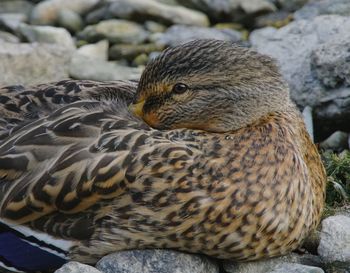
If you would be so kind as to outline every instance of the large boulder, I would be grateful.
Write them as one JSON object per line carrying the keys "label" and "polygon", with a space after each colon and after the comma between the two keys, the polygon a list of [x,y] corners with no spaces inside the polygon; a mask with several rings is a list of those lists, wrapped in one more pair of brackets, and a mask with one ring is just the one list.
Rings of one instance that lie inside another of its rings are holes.
{"label": "large boulder", "polygon": [[[282,28],[278,29],[269,27],[254,31],[250,37],[250,41],[253,47],[261,53],[269,55],[277,60],[283,75],[289,84],[291,91],[291,97],[301,109],[308,105],[315,109],[316,127],[321,127],[320,132],[327,134],[336,129],[350,130],[350,126],[347,121],[350,116],[350,102],[348,93],[350,75],[349,58],[350,18],[337,15],[325,15],[318,16],[310,20],[301,20],[293,22]],[[334,102],[334,100],[341,100],[341,102]],[[341,96],[335,96],[336,93]]]}
{"label": "large boulder", "polygon": [[0,85],[22,84],[27,85],[31,85],[53,81],[57,81],[68,77],[68,68],[71,55],[72,52],[65,47],[53,44],[40,44],[36,43],[30,44],[19,44],[0,42]]}

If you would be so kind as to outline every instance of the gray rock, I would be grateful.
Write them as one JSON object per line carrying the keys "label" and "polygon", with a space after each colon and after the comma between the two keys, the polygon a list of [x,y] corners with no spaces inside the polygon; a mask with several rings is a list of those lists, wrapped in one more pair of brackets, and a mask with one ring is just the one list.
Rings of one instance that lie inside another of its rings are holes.
{"label": "gray rock", "polygon": [[102,39],[106,39],[113,43],[125,43],[136,44],[144,42],[147,38],[149,33],[140,25],[136,23],[130,21],[118,19],[112,19],[108,20],[102,21],[95,25],[90,25],[85,28],[78,35],[79,38],[86,40],[90,42],[95,42]]}
{"label": "gray rock", "polygon": [[320,268],[302,265],[300,264],[286,263],[284,263],[277,266],[271,271],[267,272],[268,273],[324,273],[324,271]]}
{"label": "gray rock", "polygon": [[255,17],[255,25],[254,23],[255,28],[260,28],[267,27],[272,26],[270,27],[280,28],[286,25],[292,21],[293,21],[293,15],[290,11],[281,10],[271,13],[265,14]]}
{"label": "gray rock", "polygon": [[315,75],[311,65],[311,57],[314,51],[324,44],[333,41],[345,41],[350,39],[350,18],[334,15],[325,15],[317,17],[312,20],[302,20],[293,22],[280,29],[269,27],[253,31],[250,37],[250,41],[255,49],[261,53],[269,55],[277,60],[283,75],[290,85],[291,91],[291,96],[300,107],[304,107],[308,105],[312,107],[319,104],[320,100],[327,95],[326,89]]}
{"label": "gray rock", "polygon": [[20,13],[26,15],[26,16],[29,15],[34,5],[29,1],[23,0],[3,0],[1,1],[0,2],[0,14],[3,13]]}
{"label": "gray rock", "polygon": [[305,5],[308,1],[309,0],[278,0],[276,1],[279,7],[284,10],[291,11],[295,11],[299,9]]}
{"label": "gray rock", "polygon": [[348,143],[348,133],[343,132],[339,131],[337,131],[335,132],[325,140],[320,143],[320,147],[324,149],[329,149],[335,151],[340,152],[344,150],[349,148]]}
{"label": "gray rock", "polygon": [[199,39],[212,39],[225,40],[229,41],[236,42],[240,41],[242,36],[240,32],[234,30],[228,29],[222,29],[199,27],[194,27],[179,25],[175,25],[167,29],[165,33],[153,35],[151,38],[153,40],[157,43],[163,45],[174,46],[194,40]]}
{"label": "gray rock", "polygon": [[334,88],[341,85],[350,86],[350,41],[342,40],[337,40],[335,41],[329,41],[323,44],[318,47],[312,52],[311,59],[311,64],[313,67],[319,81],[327,87]]}
{"label": "gray rock", "polygon": [[79,14],[84,14],[96,5],[101,0],[73,0],[75,1],[69,0],[45,0],[36,5],[31,14],[31,24],[52,25],[57,22],[59,11],[63,9],[71,10]]}
{"label": "gray rock", "polygon": [[3,42],[15,43],[19,43],[20,41],[18,37],[10,33],[4,31],[0,31],[0,43]]}
{"label": "gray rock", "polygon": [[19,32],[24,36],[27,41],[32,42],[45,43],[56,44],[61,45],[69,49],[74,50],[75,46],[73,39],[69,32],[65,29],[56,27],[48,26],[33,26],[25,24],[21,24],[19,27]]}
{"label": "gray rock", "polygon": [[71,10],[63,9],[58,12],[58,16],[57,19],[58,25],[74,33],[80,31],[83,27],[83,21],[80,15],[77,13]]}
{"label": "gray rock", "polygon": [[57,81],[68,77],[68,68],[71,51],[61,46],[50,44],[24,44],[2,43],[0,45],[0,81],[1,85],[21,84],[28,85],[36,84],[53,81]]}
{"label": "gray rock", "polygon": [[81,46],[76,52],[78,54],[92,58],[98,59],[103,61],[107,61],[108,59],[108,50],[109,44],[107,40],[103,40],[99,42],[94,44],[89,44]]}
{"label": "gray rock", "polygon": [[0,14],[0,26],[1,28],[11,32],[14,33],[16,33],[17,29],[18,29],[19,25],[27,20],[27,16],[25,14],[19,13],[2,13],[4,14]]}
{"label": "gray rock", "polygon": [[144,66],[148,63],[149,59],[148,55],[144,53],[143,53],[139,55],[133,60],[132,64],[136,66]]}
{"label": "gray rock", "polygon": [[133,251],[122,251],[106,256],[99,261],[96,266],[99,270],[105,273],[178,273],[218,273],[219,269],[217,265],[206,257],[192,254],[187,254],[170,250],[135,250]]}
{"label": "gray rock", "polygon": [[108,62],[101,60],[89,57],[84,56],[77,53],[72,59],[69,68],[69,73],[72,78],[79,79],[87,79],[100,81],[117,80],[138,80],[143,70],[139,68],[134,68],[117,64],[113,62]]}
{"label": "gray rock", "polygon": [[61,268],[55,271],[54,273],[101,273],[101,271],[100,271],[95,268],[91,266],[87,265],[77,262],[69,262],[61,267]]}
{"label": "gray rock", "polygon": [[325,267],[325,271],[328,273],[350,273],[350,266],[345,264],[339,264],[338,262],[334,262],[336,263],[328,264]]}
{"label": "gray rock", "polygon": [[[334,14],[338,15],[349,16],[350,14],[350,1],[346,0],[319,0],[317,1],[310,1],[310,3],[306,4],[303,8],[295,12],[294,17],[296,20],[307,19],[311,19],[316,17],[316,16],[328,14]],[[287,1],[289,0],[284,0]]]}
{"label": "gray rock", "polygon": [[312,141],[314,141],[314,130],[313,121],[312,112],[312,108],[308,106],[306,106],[302,112],[303,117],[304,121],[307,131],[309,134]]}
{"label": "gray rock", "polygon": [[117,44],[111,47],[109,51],[109,55],[110,59],[114,59],[116,60],[125,58],[126,59],[130,61],[134,59],[137,56],[141,54],[149,54],[152,52],[159,51],[163,50],[163,46],[152,43],[148,44],[133,45],[127,44]]}
{"label": "gray rock", "polygon": [[190,8],[196,9],[202,11],[207,14],[213,19],[221,21],[225,19],[229,20],[234,18],[236,22],[243,14],[254,14],[274,11],[277,9],[272,2],[267,0],[178,0],[178,2]]}
{"label": "gray rock", "polygon": [[341,88],[334,89],[325,96],[320,99],[317,105],[314,109],[315,117],[315,124],[319,124],[322,126],[318,130],[320,134],[328,135],[332,133],[340,128],[347,131],[349,129],[350,109],[350,88],[341,87]]}
{"label": "gray rock", "polygon": [[163,32],[166,30],[166,27],[162,24],[152,21],[146,21],[144,25],[146,29],[152,33]]}
{"label": "gray rock", "polygon": [[305,240],[303,243],[302,247],[308,251],[308,252],[312,254],[317,255],[317,249],[319,245],[320,239],[320,232],[317,230],[316,230],[310,234],[309,235]]}
{"label": "gray rock", "polygon": [[[295,268],[300,269],[303,265],[307,270],[310,266],[310,270],[318,269],[322,271],[299,271],[302,272],[309,272],[322,273],[323,271],[318,267],[322,267],[322,262],[319,257],[314,255],[308,254],[300,255],[293,253],[284,256],[263,260],[251,262],[240,263],[225,261],[223,265],[225,270],[229,273],[263,273],[274,272],[274,270],[281,270],[278,268],[283,268],[283,265],[288,265],[285,267]],[[285,271],[285,273],[290,272],[300,272],[298,271]],[[276,271],[281,273],[284,271]]]}
{"label": "gray rock", "polygon": [[320,243],[318,248],[318,252],[322,259],[327,263],[338,262],[344,263],[350,267],[350,217],[342,215],[338,215],[336,216],[332,216],[327,218],[322,221],[322,226]]}
{"label": "gray rock", "polygon": [[170,24],[179,24],[199,26],[209,26],[209,21],[206,15],[198,11],[191,10],[181,6],[174,6],[168,5],[152,0],[113,0],[110,4],[90,14],[87,18],[87,22],[95,22],[100,20],[103,18],[109,18],[113,17],[127,19],[142,22],[146,20],[152,20],[169,25]]}

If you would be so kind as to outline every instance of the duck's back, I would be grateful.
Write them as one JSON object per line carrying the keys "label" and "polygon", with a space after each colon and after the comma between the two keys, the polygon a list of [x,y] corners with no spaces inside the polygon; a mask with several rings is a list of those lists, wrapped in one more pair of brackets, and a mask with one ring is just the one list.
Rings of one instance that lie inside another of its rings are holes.
{"label": "duck's back", "polygon": [[103,100],[117,100],[124,101],[127,105],[131,102],[136,90],[137,82],[127,81],[121,81],[99,82],[87,80],[62,80],[62,81],[30,87],[25,87],[21,85],[0,87],[0,142],[7,137],[10,130],[16,126],[27,123],[49,114],[63,105],[77,101],[86,99]]}
{"label": "duck's back", "polygon": [[[26,88],[22,86],[11,86],[0,88],[0,148],[1,152],[0,167],[0,241],[0,266],[11,270],[34,271],[41,269],[57,268],[65,261],[66,251],[71,245],[70,241],[52,237],[48,234],[37,232],[17,223],[28,223],[30,219],[48,211],[59,209],[49,201],[51,194],[57,198],[56,205],[66,203],[66,208],[60,208],[68,211],[70,206],[80,206],[77,202],[83,196],[76,196],[65,203],[63,199],[76,185],[78,177],[94,155],[93,151],[86,149],[104,131],[100,127],[104,119],[110,118],[113,111],[120,120],[112,120],[117,128],[138,126],[139,122],[128,115],[127,106],[132,100],[136,87],[136,82],[117,81],[104,83],[99,82],[66,80],[55,83],[47,84]],[[79,228],[87,215],[80,221],[79,217],[72,217],[70,226],[75,228],[64,231],[68,237],[77,236],[81,238],[88,236],[89,230]],[[12,202],[12,211],[5,217],[4,208]],[[62,179],[66,179],[65,187],[57,186]],[[106,157],[101,162],[100,167],[112,159]],[[28,192],[36,192],[29,199]],[[84,195],[81,187],[78,195]],[[67,168],[67,164],[72,164],[71,169]],[[9,222],[4,218],[10,218],[13,222]],[[49,183],[51,188],[45,188]],[[69,227],[61,226],[63,230]],[[84,206],[90,206],[88,202]],[[54,173],[61,178],[55,177]],[[31,205],[29,200],[34,201]],[[91,188],[86,190],[97,190]]]}

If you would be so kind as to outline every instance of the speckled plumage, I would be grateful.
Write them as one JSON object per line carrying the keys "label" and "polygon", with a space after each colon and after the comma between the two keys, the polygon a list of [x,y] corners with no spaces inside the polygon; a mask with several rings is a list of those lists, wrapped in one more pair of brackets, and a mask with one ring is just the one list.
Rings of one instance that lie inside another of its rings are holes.
{"label": "speckled plumage", "polygon": [[[305,129],[301,116],[289,99],[288,90],[271,59],[248,50],[236,47],[228,43],[206,40],[193,42],[167,51],[146,68],[135,95],[136,83],[120,82],[95,85],[91,82],[66,81],[60,84],[35,88],[30,92],[23,90],[6,93],[10,89],[1,89],[1,95],[10,99],[0,99],[3,121],[0,151],[0,214],[2,218],[61,238],[75,240],[68,254],[71,259],[94,264],[101,256],[117,250],[148,248],[170,248],[227,259],[251,260],[284,254],[298,247],[319,222],[324,200],[325,174],[318,154]],[[142,103],[141,116],[146,123],[130,113],[127,107],[134,97],[134,104]],[[188,84],[189,92],[176,96],[170,89],[177,82]],[[106,90],[107,96],[95,95]],[[55,103],[67,104],[60,109]],[[61,99],[54,100],[56,95],[62,95]],[[27,107],[34,100],[34,107]]]}

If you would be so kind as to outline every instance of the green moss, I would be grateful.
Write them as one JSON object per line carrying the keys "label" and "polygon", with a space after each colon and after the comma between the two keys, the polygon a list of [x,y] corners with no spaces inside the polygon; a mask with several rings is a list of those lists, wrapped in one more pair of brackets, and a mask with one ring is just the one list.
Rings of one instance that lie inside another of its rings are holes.
{"label": "green moss", "polygon": [[342,206],[350,202],[350,151],[347,150],[339,154],[327,151],[322,154],[323,161],[327,172],[328,180],[326,191],[326,203],[328,206],[335,207]]}

